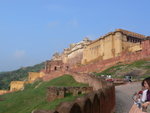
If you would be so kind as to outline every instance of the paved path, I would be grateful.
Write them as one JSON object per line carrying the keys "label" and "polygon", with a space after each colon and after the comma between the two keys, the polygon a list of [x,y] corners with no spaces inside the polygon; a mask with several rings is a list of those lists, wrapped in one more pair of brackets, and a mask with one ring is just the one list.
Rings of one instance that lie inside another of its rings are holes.
{"label": "paved path", "polygon": [[117,86],[115,87],[116,91],[116,113],[128,113],[130,109],[133,104],[132,96],[135,92],[139,91],[141,87],[141,83],[139,82],[136,82],[132,83],[128,83],[124,85]]}

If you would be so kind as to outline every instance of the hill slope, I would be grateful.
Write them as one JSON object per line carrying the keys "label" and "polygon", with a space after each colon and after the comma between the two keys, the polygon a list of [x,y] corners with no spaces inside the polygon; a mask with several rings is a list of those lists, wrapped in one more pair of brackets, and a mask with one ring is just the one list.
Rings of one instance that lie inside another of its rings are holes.
{"label": "hill slope", "polygon": [[35,72],[39,71],[44,68],[44,62],[33,66],[21,68],[17,70],[8,72],[1,72],[0,75],[0,89],[9,89],[9,85],[11,81],[18,80],[25,80],[27,78],[28,72]]}
{"label": "hill slope", "polygon": [[48,102],[46,101],[46,97],[47,87],[52,86],[87,86],[86,84],[78,83],[71,77],[73,76],[65,75],[58,78],[52,80],[48,82],[43,82],[39,81],[33,84],[30,84],[26,86],[25,90],[12,93],[3,95],[4,96],[0,96],[0,98],[5,99],[2,101],[0,101],[0,113],[30,113],[35,109],[53,109],[61,102],[66,101],[70,101],[76,98],[77,97],[71,96],[67,96],[66,98],[55,100],[52,102]]}
{"label": "hill slope", "polygon": [[140,61],[136,61],[130,64],[121,64],[113,66],[99,73],[96,73],[96,75],[112,75],[114,77],[118,77],[116,78],[120,77],[124,77],[124,75],[130,75],[137,78],[137,77],[140,78],[144,78],[148,76],[150,76],[150,61],[142,60],[138,60]]}

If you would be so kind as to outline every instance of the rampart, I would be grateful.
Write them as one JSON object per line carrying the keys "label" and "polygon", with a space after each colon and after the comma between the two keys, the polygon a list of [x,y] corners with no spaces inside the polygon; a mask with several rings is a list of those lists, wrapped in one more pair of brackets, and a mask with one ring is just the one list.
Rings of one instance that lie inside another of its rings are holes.
{"label": "rampart", "polygon": [[[98,77],[93,75],[79,74],[72,73],[75,80],[79,82],[79,81],[83,83],[88,83],[90,87],[93,87],[93,91],[88,90],[86,90],[90,92],[84,96],[80,97],[75,100],[71,102],[64,102],[57,106],[55,110],[49,111],[51,110],[37,110],[32,113],[113,113],[115,110],[115,89],[114,85],[108,82],[103,81],[102,79]],[[61,89],[59,93],[63,93],[59,95],[61,99],[64,95],[64,90],[63,88],[59,88]],[[52,88],[48,89],[48,94],[50,93],[49,91],[53,90],[53,86]],[[79,87],[77,92],[76,90],[75,93],[75,94],[79,93]],[[57,90],[56,93],[54,93],[56,96],[57,92]],[[86,76],[86,80],[85,78]],[[54,99],[55,97],[54,95]],[[69,89],[68,90],[69,92]]]}

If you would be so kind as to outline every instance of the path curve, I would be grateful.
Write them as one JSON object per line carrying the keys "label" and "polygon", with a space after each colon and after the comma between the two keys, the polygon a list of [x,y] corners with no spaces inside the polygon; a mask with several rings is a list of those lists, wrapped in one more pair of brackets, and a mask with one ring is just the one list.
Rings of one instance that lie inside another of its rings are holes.
{"label": "path curve", "polygon": [[117,86],[115,87],[116,95],[116,113],[128,113],[130,109],[133,104],[132,95],[136,92],[140,90],[141,86],[141,82],[134,82],[132,83],[128,83],[124,85]]}

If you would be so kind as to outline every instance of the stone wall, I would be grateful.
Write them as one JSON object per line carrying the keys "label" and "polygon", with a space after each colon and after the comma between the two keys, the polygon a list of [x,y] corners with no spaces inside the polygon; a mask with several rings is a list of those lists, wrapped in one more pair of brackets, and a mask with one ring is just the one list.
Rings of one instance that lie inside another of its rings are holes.
{"label": "stone wall", "polygon": [[[36,113],[113,113],[115,110],[115,88],[113,84],[109,82],[104,81],[103,79],[97,76],[89,74],[80,73],[68,72],[64,72],[71,75],[72,75],[74,79],[78,82],[90,84],[88,85],[93,88],[93,91],[87,90],[89,92],[85,96],[77,98],[77,99],[71,102],[64,102],[57,106],[55,110],[52,111],[48,110],[37,110],[33,112]],[[49,90],[48,88],[48,94],[47,99],[51,99],[48,101],[52,101],[52,97],[54,97],[54,98],[58,96],[58,98],[63,98],[64,96],[64,89],[59,87],[58,89],[53,87],[52,86]],[[77,93],[79,90],[76,92],[74,89],[75,93]],[[56,93],[51,93],[51,92],[55,92]],[[58,92],[59,89],[59,94]]]}
{"label": "stone wall", "polygon": [[106,84],[101,78],[95,77],[95,75],[88,74],[84,73],[80,73],[68,71],[56,71],[45,75],[42,79],[44,81],[48,81],[53,79],[64,75],[64,74],[68,74],[72,76],[77,82],[82,83],[89,84],[90,87],[93,87],[93,90],[95,90],[103,88],[107,85]]}
{"label": "stone wall", "polygon": [[24,88],[24,86],[26,82],[24,81],[11,81],[10,86],[10,91],[12,92],[20,90],[23,90]]}
{"label": "stone wall", "polygon": [[73,94],[71,95],[76,96],[80,94],[85,94],[93,91],[93,88],[91,87],[48,87],[47,95],[47,99],[49,102],[54,100],[57,99],[63,98],[66,97],[67,94]]}
{"label": "stone wall", "polygon": [[50,73],[55,71],[59,71],[68,70],[69,68],[69,66],[64,64],[62,60],[58,60],[52,61],[54,60],[49,60],[45,62],[45,71],[46,73]]}
{"label": "stone wall", "polygon": [[114,113],[115,109],[115,87],[113,85],[109,85],[103,89],[100,89],[96,91],[94,91],[86,95],[87,96],[80,97],[75,100],[71,102],[64,102],[57,106],[55,110],[49,111],[51,110],[37,110],[33,112],[36,113]]}
{"label": "stone wall", "polygon": [[0,95],[7,94],[5,93],[10,93],[10,91],[6,90],[0,90]]}
{"label": "stone wall", "polygon": [[29,72],[28,75],[28,82],[31,83],[32,83],[38,79],[43,77],[44,75],[45,77],[45,73],[43,72]]}

